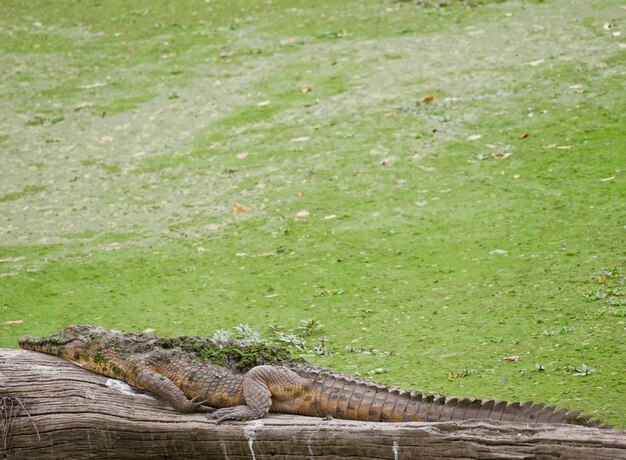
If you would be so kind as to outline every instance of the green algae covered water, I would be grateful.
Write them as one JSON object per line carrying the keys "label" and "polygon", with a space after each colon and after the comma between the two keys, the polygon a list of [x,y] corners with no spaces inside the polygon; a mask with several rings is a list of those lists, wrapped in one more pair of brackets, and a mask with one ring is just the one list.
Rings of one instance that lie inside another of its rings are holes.
{"label": "green algae covered water", "polygon": [[0,158],[4,167],[0,188],[0,347],[16,347],[19,335],[47,335],[69,324],[93,324],[130,331],[156,330],[161,336],[202,335],[244,323],[268,335],[270,324],[292,329],[310,318],[324,324],[324,356],[306,356],[312,361],[390,384],[467,397],[544,401],[583,410],[615,426],[626,427],[624,384],[625,246],[625,118],[626,9],[616,0],[499,1],[395,2],[390,0],[330,2],[273,1],[94,2],[88,5],[65,1],[8,2],[0,4]]}

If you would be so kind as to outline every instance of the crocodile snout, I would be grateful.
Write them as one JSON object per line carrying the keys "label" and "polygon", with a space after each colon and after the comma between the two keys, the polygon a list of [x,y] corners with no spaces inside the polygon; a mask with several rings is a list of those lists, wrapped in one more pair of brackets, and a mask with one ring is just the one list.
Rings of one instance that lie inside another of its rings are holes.
{"label": "crocodile snout", "polygon": [[23,336],[19,338],[18,339],[18,343],[21,348],[25,349],[29,349],[32,345],[34,341],[34,337],[30,336]]}

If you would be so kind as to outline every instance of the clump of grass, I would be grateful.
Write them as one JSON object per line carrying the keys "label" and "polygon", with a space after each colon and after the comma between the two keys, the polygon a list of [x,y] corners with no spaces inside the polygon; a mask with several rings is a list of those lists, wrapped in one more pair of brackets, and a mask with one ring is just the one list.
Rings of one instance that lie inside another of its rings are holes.
{"label": "clump of grass", "polygon": [[273,345],[283,347],[297,354],[305,354],[326,355],[330,354],[328,347],[328,339],[325,337],[316,337],[311,340],[311,337],[325,327],[319,320],[311,319],[307,320],[301,320],[298,326],[294,328],[285,328],[275,324],[269,326],[270,334],[264,338],[260,332],[245,324],[241,324],[232,328],[231,330],[224,329],[220,329],[214,332],[212,339],[218,341],[241,340],[257,344]]}

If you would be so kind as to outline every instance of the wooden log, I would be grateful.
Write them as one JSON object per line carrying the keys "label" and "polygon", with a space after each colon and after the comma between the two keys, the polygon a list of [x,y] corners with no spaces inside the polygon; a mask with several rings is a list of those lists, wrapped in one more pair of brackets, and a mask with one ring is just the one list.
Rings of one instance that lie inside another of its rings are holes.
{"label": "wooden log", "polygon": [[150,459],[155,458],[292,459],[328,459],[351,458],[392,459],[441,459],[446,458],[491,459],[501,458],[514,459],[626,459],[626,430],[606,430],[567,425],[525,424],[477,420],[457,422],[399,424],[335,420],[283,415],[271,415],[261,420],[215,424],[201,414],[180,414],[147,394],[136,392],[125,384],[84,370],[60,358],[23,350],[0,349],[0,454],[11,459],[90,458],[117,458]]}

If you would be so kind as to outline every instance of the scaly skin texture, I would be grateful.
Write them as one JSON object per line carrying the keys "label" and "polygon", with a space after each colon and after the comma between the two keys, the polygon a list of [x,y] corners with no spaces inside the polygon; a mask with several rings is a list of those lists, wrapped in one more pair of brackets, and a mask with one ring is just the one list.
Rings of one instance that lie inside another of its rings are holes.
{"label": "scaly skin texture", "polygon": [[131,385],[151,392],[181,412],[212,412],[208,417],[219,422],[227,420],[248,420],[260,418],[269,412],[368,421],[396,422],[413,421],[431,422],[480,418],[529,423],[566,423],[598,426],[600,422],[563,409],[555,411],[555,407],[538,404],[447,397],[385,386],[291,359],[283,349],[237,341],[217,342],[197,337],[182,337],[174,339],[161,339],[148,335],[128,333],[91,326],[70,326],[58,333],[39,338],[26,336],[19,339],[21,348],[57,355],[93,372],[125,381]]}

